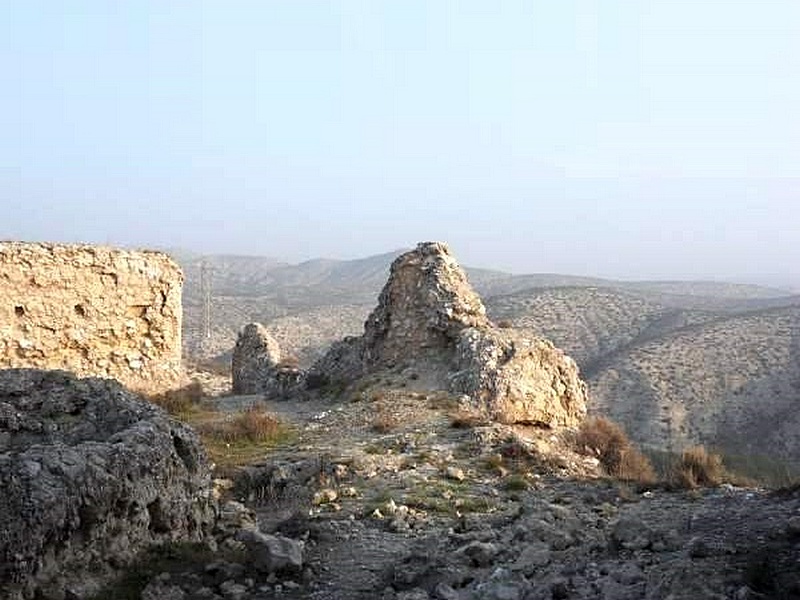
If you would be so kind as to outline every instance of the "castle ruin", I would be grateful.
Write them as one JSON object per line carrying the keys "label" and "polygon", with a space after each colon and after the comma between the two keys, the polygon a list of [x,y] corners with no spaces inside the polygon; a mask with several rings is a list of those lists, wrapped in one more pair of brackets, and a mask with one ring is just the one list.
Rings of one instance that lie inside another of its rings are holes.
{"label": "castle ruin", "polygon": [[181,298],[183,275],[177,264],[163,253],[148,251],[127,251],[98,246],[12,242],[0,242],[0,368],[62,369],[84,376],[114,378],[133,390],[154,394],[177,386],[181,383]]}

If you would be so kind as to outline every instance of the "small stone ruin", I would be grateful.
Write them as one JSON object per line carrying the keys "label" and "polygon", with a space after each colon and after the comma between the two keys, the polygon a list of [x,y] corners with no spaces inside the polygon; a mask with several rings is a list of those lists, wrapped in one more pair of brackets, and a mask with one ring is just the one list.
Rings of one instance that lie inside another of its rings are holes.
{"label": "small stone ruin", "polygon": [[469,285],[465,274],[445,243],[427,242],[397,258],[392,265],[389,279],[380,295],[378,305],[366,321],[364,335],[339,341],[311,368],[306,380],[311,388],[330,384],[347,385],[372,372],[387,369],[414,369],[453,393],[466,395],[474,406],[497,420],[508,423],[528,423],[549,426],[576,426],[586,415],[586,389],[574,361],[547,341],[522,331],[496,328],[488,319],[482,301]]}
{"label": "small stone ruin", "polygon": [[233,353],[231,365],[232,381],[232,389],[235,394],[250,395],[262,395],[268,397],[282,396],[297,388],[302,378],[302,372],[292,365],[281,362],[281,351],[278,343],[260,323],[250,323],[240,331]]}

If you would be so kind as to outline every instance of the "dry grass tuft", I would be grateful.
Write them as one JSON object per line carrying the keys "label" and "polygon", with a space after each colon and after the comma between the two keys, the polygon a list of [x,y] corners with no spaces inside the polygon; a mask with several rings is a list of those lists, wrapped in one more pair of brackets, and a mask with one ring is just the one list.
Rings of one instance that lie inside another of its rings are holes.
{"label": "dry grass tuft", "polygon": [[578,451],[584,454],[595,456],[609,475],[625,481],[631,481],[645,484],[652,483],[656,480],[655,472],[648,458],[633,446],[622,428],[610,420],[600,417],[594,417],[583,422],[576,437],[576,443]]}
{"label": "dry grass tuft", "polygon": [[647,457],[634,447],[630,447],[623,452],[616,475],[620,480],[645,484],[650,484],[655,482],[657,478],[655,471],[650,461]]}
{"label": "dry grass tuft", "polygon": [[220,442],[229,443],[243,443],[258,444],[269,443],[279,440],[285,434],[285,430],[279,419],[274,415],[265,411],[263,405],[255,403],[239,413],[225,420],[212,422],[199,425],[198,428],[202,434]]}
{"label": "dry grass tuft", "polygon": [[184,417],[198,406],[204,395],[202,384],[198,380],[194,380],[190,383],[182,388],[167,391],[157,395],[150,396],[149,400],[167,411],[170,415]]}
{"label": "dry grass tuft", "polygon": [[210,412],[198,414],[193,425],[200,436],[212,460],[218,465],[225,467],[244,465],[263,458],[264,454],[277,445],[290,441],[293,435],[292,430],[274,415],[265,411],[265,407],[260,403],[255,403],[238,413],[230,414],[220,418],[220,413]]}
{"label": "dry grass tuft", "polygon": [[683,451],[672,471],[670,479],[670,483],[679,488],[692,489],[699,487],[712,487],[721,484],[725,479],[726,475],[722,458],[719,454],[709,452],[702,446],[694,446]]}

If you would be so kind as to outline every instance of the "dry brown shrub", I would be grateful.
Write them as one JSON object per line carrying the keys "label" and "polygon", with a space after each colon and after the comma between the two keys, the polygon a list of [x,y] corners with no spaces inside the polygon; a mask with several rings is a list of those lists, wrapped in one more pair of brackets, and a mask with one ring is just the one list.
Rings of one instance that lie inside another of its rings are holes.
{"label": "dry brown shrub", "polygon": [[671,483],[679,488],[693,489],[698,487],[715,486],[723,482],[725,475],[722,457],[718,454],[708,452],[703,445],[699,445],[684,450],[673,469],[671,476]]}
{"label": "dry brown shrub", "polygon": [[646,484],[654,483],[657,479],[655,471],[649,459],[643,454],[635,448],[629,447],[622,455],[618,470],[615,476],[624,481],[628,481]]}
{"label": "dry brown shrub", "polygon": [[167,391],[160,394],[150,396],[149,400],[162,408],[172,415],[176,415],[181,416],[185,415],[198,405],[204,395],[202,384],[198,380],[194,380],[182,388]]}
{"label": "dry brown shrub", "polygon": [[592,417],[582,422],[576,437],[576,444],[579,451],[584,454],[596,456],[609,473],[617,470],[621,464],[623,452],[630,447],[630,441],[620,426],[606,418],[600,417]]}
{"label": "dry brown shrub", "polygon": [[389,410],[381,408],[377,412],[371,424],[371,428],[378,433],[387,433],[395,429],[399,424],[399,419],[393,414]]}
{"label": "dry brown shrub", "polygon": [[221,442],[230,443],[242,442],[251,443],[269,443],[275,441],[284,435],[285,429],[279,419],[273,414],[265,412],[263,405],[255,403],[226,421],[207,423],[200,426],[201,432]]}
{"label": "dry brown shrub", "polygon": [[601,417],[592,417],[583,422],[576,436],[576,444],[579,452],[590,455],[595,456],[609,475],[627,481],[632,481],[642,483],[652,483],[656,480],[655,472],[648,458],[633,446],[622,428],[608,419]]}

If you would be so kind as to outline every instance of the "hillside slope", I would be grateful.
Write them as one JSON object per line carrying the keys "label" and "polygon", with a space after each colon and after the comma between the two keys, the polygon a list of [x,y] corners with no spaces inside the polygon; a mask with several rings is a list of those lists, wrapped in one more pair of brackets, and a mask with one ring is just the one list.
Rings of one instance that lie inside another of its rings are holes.
{"label": "hillside slope", "polygon": [[625,424],[631,436],[640,442],[664,448],[681,448],[697,442],[722,448],[734,454],[763,454],[797,460],[800,456],[800,305],[787,308],[737,315],[679,329],[661,338],[630,347],[624,352],[607,360],[603,367],[587,377],[592,394],[592,409]]}
{"label": "hillside slope", "polygon": [[559,287],[555,288],[534,289],[488,298],[487,305],[490,316],[496,321],[509,321],[513,326],[534,329],[573,356],[584,372],[591,372],[603,358],[637,341],[656,338],[674,329],[688,324],[712,319],[717,315],[692,310],[671,308],[660,303],[656,298],[623,290],[604,287]]}

